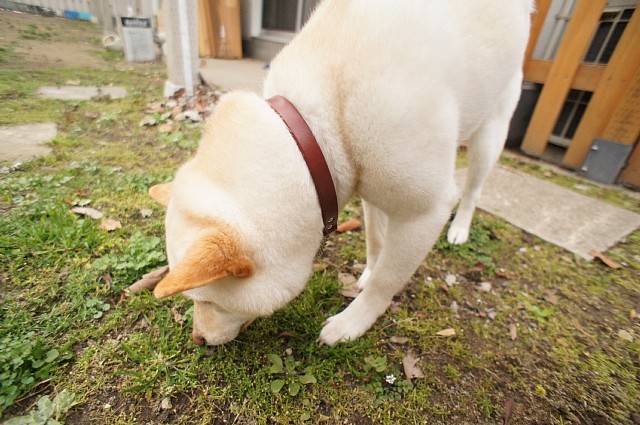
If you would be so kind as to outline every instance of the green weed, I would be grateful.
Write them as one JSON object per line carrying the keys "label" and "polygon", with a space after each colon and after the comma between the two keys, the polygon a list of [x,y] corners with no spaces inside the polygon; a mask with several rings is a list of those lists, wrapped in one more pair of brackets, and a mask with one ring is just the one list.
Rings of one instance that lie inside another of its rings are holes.
{"label": "green weed", "polygon": [[75,394],[71,393],[66,390],[62,390],[59,394],[57,394],[53,401],[46,395],[42,397],[38,400],[36,408],[31,411],[27,415],[15,417],[3,423],[3,425],[62,425],[61,420],[72,407],[79,403]]}
{"label": "green weed", "polygon": [[399,371],[388,364],[386,356],[368,356],[364,358],[364,364],[365,380],[370,383],[366,386],[372,392],[375,399],[374,406],[378,406],[386,402],[402,400],[405,395],[415,388],[410,381],[399,378],[401,375]]}
{"label": "green weed", "polygon": [[318,383],[313,373],[313,367],[309,366],[301,370],[302,362],[294,359],[292,355],[288,355],[283,359],[279,356],[275,354],[267,354],[267,357],[271,364],[268,370],[269,374],[278,378],[271,381],[270,388],[272,393],[277,394],[286,386],[289,395],[293,397],[297,396],[301,389],[305,386]]}
{"label": "green weed", "polygon": [[7,335],[0,342],[0,418],[3,411],[14,402],[16,398],[25,393],[35,385],[49,378],[56,367],[73,357],[69,344],[59,348],[52,348],[40,337],[31,331],[22,335]]}

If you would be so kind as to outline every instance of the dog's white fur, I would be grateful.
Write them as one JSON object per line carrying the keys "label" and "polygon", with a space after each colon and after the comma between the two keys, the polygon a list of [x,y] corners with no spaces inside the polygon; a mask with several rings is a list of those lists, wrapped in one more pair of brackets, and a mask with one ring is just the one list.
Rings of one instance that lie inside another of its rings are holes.
{"label": "dog's white fur", "polygon": [[[454,179],[456,149],[460,141],[468,140],[469,174],[457,213],[447,235],[450,243],[465,243],[481,186],[499,156],[520,91],[521,70],[533,0],[376,0],[325,0],[300,33],[274,60],[265,83],[264,98],[280,94],[295,104],[315,134],[333,176],[340,208],[356,193],[363,199],[367,244],[367,266],[357,285],[363,290],[344,311],[326,320],[319,341],[329,345],[361,336],[387,308],[393,296],[404,286],[436,241],[459,195]],[[173,184],[166,220],[167,244],[172,283],[160,282],[155,295],[163,296],[182,291],[195,301],[194,340],[218,345],[236,337],[242,325],[257,317],[268,315],[296,297],[303,289],[310,274],[312,262],[322,239],[322,222],[317,196],[306,166],[286,126],[262,98],[250,93],[231,93],[223,97],[207,125],[197,155],[180,169]],[[215,272],[207,272],[206,249],[194,248],[206,233],[225,236],[225,243],[213,242],[210,249],[221,250],[225,262],[239,252],[251,261],[238,274],[236,265],[225,265]],[[183,264],[196,269],[198,283],[175,283],[185,279]]]}

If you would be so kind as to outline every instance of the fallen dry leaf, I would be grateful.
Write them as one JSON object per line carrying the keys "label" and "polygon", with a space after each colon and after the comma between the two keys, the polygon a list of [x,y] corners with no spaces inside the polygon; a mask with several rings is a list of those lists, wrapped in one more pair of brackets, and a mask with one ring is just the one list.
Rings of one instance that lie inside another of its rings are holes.
{"label": "fallen dry leaf", "polygon": [[634,321],[637,317],[637,313],[635,309],[631,309],[629,313],[629,317],[630,321]]}
{"label": "fallen dry leaf", "polygon": [[99,228],[103,230],[109,231],[113,231],[122,228],[122,224],[119,221],[111,219],[106,218],[101,221]]}
{"label": "fallen dry leaf", "polygon": [[393,336],[390,338],[390,342],[393,343],[403,345],[407,343],[408,342],[408,338],[406,337]]}
{"label": "fallen dry leaf", "polygon": [[618,269],[622,267],[620,264],[609,258],[600,252],[595,250],[592,250],[588,252],[591,255],[595,258],[597,258],[603,262],[604,264],[613,269]]}
{"label": "fallen dry leaf", "polygon": [[143,218],[147,218],[152,216],[153,212],[151,209],[142,209],[140,210],[140,214]]}
{"label": "fallen dry leaf", "polygon": [[500,269],[494,274],[498,277],[503,278],[508,280],[512,280],[515,278],[514,274],[507,270],[503,269]]}
{"label": "fallen dry leaf", "polygon": [[350,231],[356,230],[360,228],[362,224],[359,220],[355,218],[352,218],[338,225],[336,231],[340,233]]}
{"label": "fallen dry leaf", "polygon": [[111,288],[113,281],[111,274],[107,271],[101,276],[100,281],[104,284]]}
{"label": "fallen dry leaf", "polygon": [[175,322],[179,324],[183,324],[185,319],[184,318],[182,314],[174,307],[172,307],[171,310],[173,317]]}
{"label": "fallen dry leaf", "polygon": [[178,105],[180,106],[175,106],[171,111],[171,118],[174,118],[183,112],[183,106],[182,106]]}
{"label": "fallen dry leaf", "polygon": [[446,337],[456,336],[456,333],[455,329],[451,328],[448,328],[437,332],[436,335]]}
{"label": "fallen dry leaf", "polygon": [[151,116],[146,116],[139,122],[139,126],[141,127],[148,126],[153,126],[157,124],[157,120]]}
{"label": "fallen dry leaf", "polygon": [[353,284],[357,281],[356,280],[355,276],[352,275],[347,273],[339,273],[338,275],[338,279],[341,285],[344,286],[348,286]]}
{"label": "fallen dry leaf", "polygon": [[134,283],[125,290],[126,295],[144,290],[153,290],[155,287],[169,271],[169,266],[167,265],[146,274],[139,280]]}
{"label": "fallen dry leaf", "polygon": [[328,264],[324,263],[314,263],[312,267],[313,272],[318,272],[323,271],[328,268]]}
{"label": "fallen dry leaf", "polygon": [[633,335],[629,332],[625,330],[619,330],[618,333],[618,337],[623,340],[630,342],[634,341],[633,340]]}
{"label": "fallen dry leaf", "polygon": [[482,282],[478,285],[477,289],[481,292],[490,292],[492,288],[492,283],[490,282]]}
{"label": "fallen dry leaf", "polygon": [[511,340],[513,340],[517,339],[517,326],[514,324],[512,323],[508,325],[509,332],[510,334]]}
{"label": "fallen dry leaf", "polygon": [[452,287],[453,285],[457,283],[457,279],[455,275],[451,274],[447,274],[445,278],[445,284],[446,282],[447,286]]}
{"label": "fallen dry leaf", "polygon": [[360,292],[356,285],[357,279],[353,275],[346,273],[338,273],[338,279],[342,287],[341,294],[348,298],[356,298]]}
{"label": "fallen dry leaf", "polygon": [[173,407],[171,401],[172,400],[168,397],[164,397],[161,402],[161,406],[160,406],[162,410],[166,410],[174,408]]}
{"label": "fallen dry leaf", "polygon": [[413,352],[409,352],[404,356],[403,361],[403,367],[406,378],[411,382],[413,379],[420,378],[424,378],[424,375],[421,369],[416,366],[416,364],[420,359],[416,358]]}
{"label": "fallen dry leaf", "polygon": [[155,112],[158,112],[163,110],[163,104],[160,102],[156,102],[151,102],[147,103],[147,108]]}
{"label": "fallen dry leaf", "polygon": [[358,263],[352,265],[352,271],[358,272],[361,273],[365,270],[366,266],[366,264]]}
{"label": "fallen dry leaf", "polygon": [[508,399],[505,403],[505,410],[504,414],[503,425],[507,425],[509,424],[512,417],[515,404],[514,400],[512,399]]}
{"label": "fallen dry leaf", "polygon": [[161,124],[163,125],[159,126],[158,131],[161,133],[169,133],[173,131],[173,127],[171,124],[167,123],[168,124]]}
{"label": "fallen dry leaf", "polygon": [[100,219],[103,217],[103,213],[93,208],[89,207],[74,207],[71,211],[79,215],[83,215],[88,216],[93,219]]}
{"label": "fallen dry leaf", "polygon": [[543,297],[543,299],[553,305],[557,305],[558,303],[558,299],[557,295],[553,292],[551,291],[547,291]]}
{"label": "fallen dry leaf", "polygon": [[[401,309],[401,303],[396,301],[392,301],[390,305],[389,310],[392,313],[398,313]],[[418,313],[420,313],[419,311]]]}

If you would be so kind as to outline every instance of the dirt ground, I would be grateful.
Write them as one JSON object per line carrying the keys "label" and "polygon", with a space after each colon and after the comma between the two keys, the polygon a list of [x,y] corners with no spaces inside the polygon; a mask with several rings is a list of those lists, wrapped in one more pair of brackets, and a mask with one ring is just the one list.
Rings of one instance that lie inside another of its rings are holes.
{"label": "dirt ground", "polygon": [[27,66],[35,68],[48,67],[87,67],[100,68],[104,66],[104,60],[94,53],[101,50],[101,41],[98,37],[86,39],[86,27],[93,24],[86,22],[70,22],[66,19],[54,17],[45,18],[29,14],[0,10],[0,45],[13,47],[16,54],[20,54]]}

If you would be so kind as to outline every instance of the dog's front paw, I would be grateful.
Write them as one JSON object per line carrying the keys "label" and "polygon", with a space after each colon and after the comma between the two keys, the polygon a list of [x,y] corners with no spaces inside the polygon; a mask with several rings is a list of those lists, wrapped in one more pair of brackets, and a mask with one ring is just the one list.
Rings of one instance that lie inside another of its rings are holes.
{"label": "dog's front paw", "polygon": [[450,227],[447,234],[447,239],[449,243],[459,245],[463,244],[468,241],[469,233],[469,229],[470,228],[456,225],[453,223]]}
{"label": "dog's front paw", "polygon": [[366,332],[371,324],[367,324],[349,317],[349,312],[346,310],[341,313],[333,316],[327,319],[324,324],[319,339],[320,343],[332,346],[339,342],[345,342],[354,340]]}

